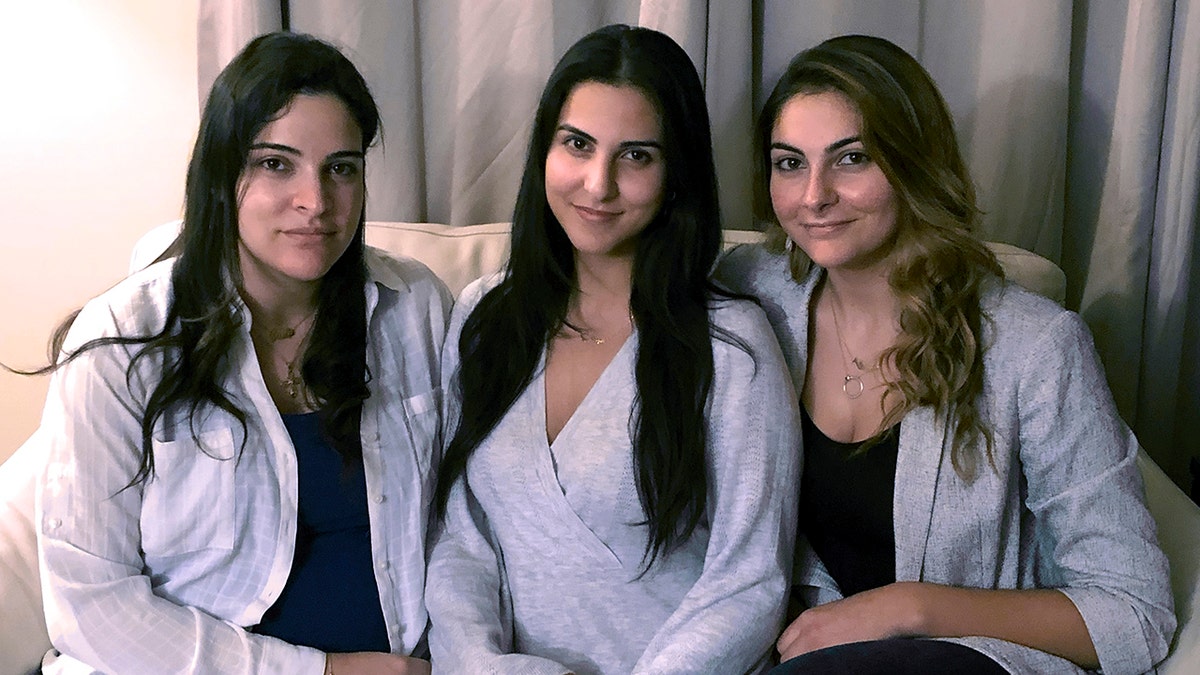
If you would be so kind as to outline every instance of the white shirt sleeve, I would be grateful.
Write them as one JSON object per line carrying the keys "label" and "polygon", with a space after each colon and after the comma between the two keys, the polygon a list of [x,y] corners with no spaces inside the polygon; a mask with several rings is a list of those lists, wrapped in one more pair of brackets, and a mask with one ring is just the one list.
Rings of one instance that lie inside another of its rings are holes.
{"label": "white shirt sleeve", "polygon": [[[52,380],[42,423],[48,459],[38,491],[37,521],[41,574],[49,634],[57,650],[102,672],[213,673],[322,673],[324,657],[320,651],[253,634],[192,607],[180,605],[154,594],[141,552],[144,484],[129,486],[137,470],[141,444],[139,390],[145,389],[137,377],[127,380],[126,368],[137,347],[105,346],[89,350],[57,372]],[[74,333],[91,336],[117,333],[109,308],[94,305],[79,316]],[[211,496],[216,506],[223,494]]]}

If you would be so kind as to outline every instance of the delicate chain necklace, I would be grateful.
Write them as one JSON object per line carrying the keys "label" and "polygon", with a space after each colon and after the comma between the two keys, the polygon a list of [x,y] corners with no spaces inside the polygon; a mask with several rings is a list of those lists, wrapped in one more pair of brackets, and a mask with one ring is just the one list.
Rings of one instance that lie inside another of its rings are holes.
{"label": "delicate chain necklace", "polygon": [[[564,321],[564,325],[579,337],[580,341],[587,342],[591,342],[598,346],[606,343],[606,339],[598,337],[589,330],[584,329]],[[628,318],[631,329],[634,327],[634,319],[631,309],[628,314]]]}
{"label": "delicate chain necklace", "polygon": [[[297,367],[297,363],[301,361],[304,351],[304,345],[308,336],[307,331],[303,338],[297,346],[297,350],[292,359],[282,358],[286,371],[286,375],[280,382],[289,397],[295,400],[298,396],[303,387],[303,381],[302,374]],[[285,326],[281,328],[272,328],[268,327],[264,329],[266,339],[272,343],[279,342],[294,337],[299,329],[307,322],[314,318],[317,311],[315,307],[310,313],[298,321],[292,326]]]}
{"label": "delicate chain necklace", "polygon": [[[831,296],[830,301],[830,308],[834,319],[835,329],[843,359],[844,366],[847,359],[862,373],[876,370],[878,366],[866,368],[861,360],[851,353],[843,337],[836,307],[836,303]],[[860,398],[866,389],[861,374],[853,374],[847,366],[842,385],[843,393],[852,400]]]}
{"label": "delicate chain necklace", "polygon": [[272,342],[276,342],[293,337],[300,326],[314,317],[316,312],[316,307],[313,311],[298,321],[293,326],[273,327],[265,327],[265,334],[268,341]]}

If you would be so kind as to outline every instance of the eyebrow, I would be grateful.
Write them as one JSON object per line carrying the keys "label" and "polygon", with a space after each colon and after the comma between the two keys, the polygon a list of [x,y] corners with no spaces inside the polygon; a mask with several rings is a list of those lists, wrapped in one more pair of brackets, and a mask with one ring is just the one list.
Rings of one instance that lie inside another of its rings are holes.
{"label": "eyebrow", "polygon": [[[618,148],[622,149],[630,147],[649,147],[661,149],[662,145],[658,140],[629,140],[618,143]],[[584,131],[568,124],[563,124],[558,126],[558,131],[566,131],[579,136],[593,143],[596,143],[596,138]]]}
{"label": "eyebrow", "polygon": [[[259,150],[272,150],[298,156],[302,155],[301,151],[295,148],[283,144],[273,143],[255,143],[250,146],[250,151]],[[325,159],[329,159],[354,158],[361,159],[365,156],[363,152],[354,150],[342,150],[328,154]]]}
{"label": "eyebrow", "polygon": [[[853,136],[841,139],[830,144],[825,149],[825,153],[831,153],[845,146],[861,141],[860,136]],[[803,155],[805,153],[797,148],[788,144],[780,142],[773,142],[770,147],[776,149]]]}

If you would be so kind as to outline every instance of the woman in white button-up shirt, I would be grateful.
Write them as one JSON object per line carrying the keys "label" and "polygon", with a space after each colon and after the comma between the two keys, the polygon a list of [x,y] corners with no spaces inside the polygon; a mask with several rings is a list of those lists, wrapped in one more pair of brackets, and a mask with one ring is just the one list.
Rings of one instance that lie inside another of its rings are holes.
{"label": "woman in white button-up shirt", "polygon": [[[47,672],[164,673],[168,672],[279,673],[428,672],[428,663],[406,655],[423,654],[427,618],[423,602],[424,543],[440,397],[436,367],[450,303],[443,285],[421,264],[376,256],[363,245],[365,153],[378,129],[378,110],[360,73],[337,49],[310,37],[283,33],[259,37],[234,59],[213,85],[189,169],[184,227],[169,260],[153,264],[89,303],[58,337],[60,352],[41,428],[49,444],[46,474],[39,493],[39,539],[48,627],[55,649],[47,659]],[[373,616],[374,647],[361,650],[318,647],[346,617]]]}

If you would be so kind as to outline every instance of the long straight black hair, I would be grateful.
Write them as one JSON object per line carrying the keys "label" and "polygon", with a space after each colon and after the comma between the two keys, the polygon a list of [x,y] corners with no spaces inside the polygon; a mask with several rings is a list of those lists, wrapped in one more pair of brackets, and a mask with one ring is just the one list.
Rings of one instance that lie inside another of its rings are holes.
{"label": "long straight black hair", "polygon": [[543,350],[563,325],[576,283],[574,248],[548,206],[545,190],[545,162],[565,101],[577,85],[589,82],[635,87],[655,105],[660,116],[666,173],[664,205],[637,240],[632,276],[631,310],[640,335],[635,370],[637,396],[630,422],[638,489],[649,530],[645,567],[689,537],[705,514],[707,493],[705,412],[714,372],[709,305],[714,295],[727,295],[709,283],[709,274],[721,247],[718,198],[708,114],[701,82],[689,57],[670,37],[653,30],[613,24],[583,37],[566,52],[549,77],[538,106],[514,213],[510,258],[501,282],[484,296],[466,320],[459,341],[460,367],[455,380],[462,413],[442,461],[436,497],[438,513],[443,515],[452,484],[465,472],[468,460],[531,381]]}
{"label": "long straight black hair", "polygon": [[[162,358],[160,377],[145,402],[141,420],[142,442],[140,467],[129,485],[141,483],[153,474],[152,431],[157,423],[182,405],[196,438],[194,423],[203,407],[214,406],[230,414],[245,428],[248,415],[232,400],[222,384],[229,371],[228,353],[242,327],[238,289],[240,284],[237,183],[244,170],[252,141],[267,124],[283,115],[296,95],[332,94],[346,106],[361,131],[363,152],[372,144],[379,129],[379,111],[365,81],[353,64],[336,48],[312,36],[281,32],[262,35],[250,42],[217,77],[207,99],[187,174],[183,228],[169,253],[178,254],[171,274],[170,297],[163,327],[154,335],[93,338],[65,355],[61,351],[75,314],[61,324],[51,340],[51,365],[34,372],[50,372],[89,350],[110,345],[138,346],[126,374],[131,382],[137,361],[156,355]],[[359,426],[362,402],[367,398],[364,235],[364,211],[352,242],[321,281],[316,318],[303,359],[302,376],[320,406],[321,430],[347,463],[360,456]]]}

